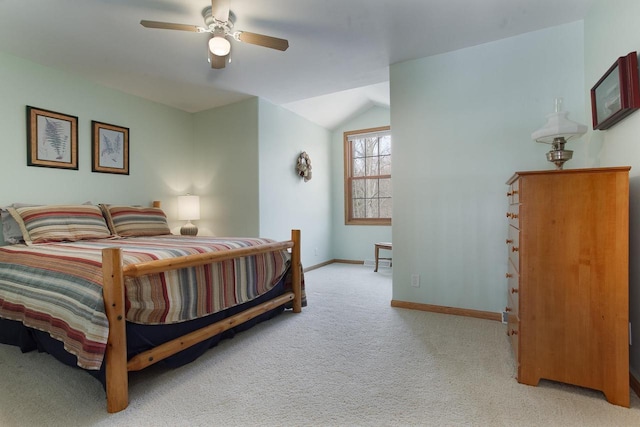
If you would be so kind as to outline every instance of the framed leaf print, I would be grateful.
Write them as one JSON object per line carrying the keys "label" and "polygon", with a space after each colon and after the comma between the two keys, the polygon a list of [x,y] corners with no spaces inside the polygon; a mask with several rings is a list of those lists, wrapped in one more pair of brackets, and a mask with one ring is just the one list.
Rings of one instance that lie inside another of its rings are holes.
{"label": "framed leaf print", "polygon": [[27,166],[36,166],[78,170],[78,117],[33,107],[27,105]]}
{"label": "framed leaf print", "polygon": [[93,121],[92,122],[92,172],[98,172],[129,175],[129,128]]}

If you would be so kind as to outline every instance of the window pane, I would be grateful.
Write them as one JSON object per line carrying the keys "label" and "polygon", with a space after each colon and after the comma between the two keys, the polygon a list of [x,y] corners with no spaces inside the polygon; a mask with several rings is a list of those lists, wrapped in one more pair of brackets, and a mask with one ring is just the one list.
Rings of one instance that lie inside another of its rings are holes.
{"label": "window pane", "polygon": [[387,156],[382,156],[379,158],[380,170],[379,174],[382,175],[391,175],[391,156],[389,155]]}
{"label": "window pane", "polygon": [[379,214],[378,199],[366,199],[366,218],[378,218]]}
{"label": "window pane", "polygon": [[379,158],[377,157],[367,157],[366,160],[366,176],[374,176],[379,175]]}
{"label": "window pane", "polygon": [[382,197],[389,198],[392,196],[391,182],[391,179],[380,179],[379,182],[379,197],[384,198]]}
{"label": "window pane", "polygon": [[365,199],[353,199],[353,218],[365,218]]}
{"label": "window pane", "polygon": [[365,165],[366,158],[360,158],[358,159],[354,159],[353,162],[353,176],[356,177],[365,176],[366,172]]}
{"label": "window pane", "polygon": [[377,198],[379,190],[378,185],[378,179],[367,179],[366,182],[366,198]]}
{"label": "window pane", "polygon": [[365,140],[363,139],[356,139],[352,141],[353,153],[353,158],[360,158],[365,157],[366,150],[365,149]]}
{"label": "window pane", "polygon": [[377,136],[372,138],[366,138],[366,155],[369,156],[377,156],[378,154],[378,140]]}
{"label": "window pane", "polygon": [[379,143],[379,155],[383,156],[384,155],[390,155],[391,153],[391,138],[390,134],[385,136],[381,137]]}
{"label": "window pane", "polygon": [[357,199],[364,199],[365,197],[365,181],[363,180],[357,179],[359,180],[353,180],[352,183],[352,198]]}
{"label": "window pane", "polygon": [[379,211],[380,218],[392,218],[392,199],[388,198],[383,198],[379,199],[380,213]]}

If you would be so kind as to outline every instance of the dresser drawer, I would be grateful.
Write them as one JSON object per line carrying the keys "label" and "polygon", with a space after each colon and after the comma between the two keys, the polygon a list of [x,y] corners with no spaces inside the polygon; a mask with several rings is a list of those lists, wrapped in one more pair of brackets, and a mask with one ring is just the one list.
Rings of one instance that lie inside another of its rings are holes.
{"label": "dresser drawer", "polygon": [[514,314],[519,315],[519,275],[517,270],[510,260],[508,263],[508,271],[506,275],[508,282],[508,298],[509,306]]}
{"label": "dresser drawer", "polygon": [[520,205],[516,204],[512,205],[510,205],[507,213],[506,216],[508,219],[509,225],[513,226],[517,228],[520,228],[519,223],[519,209]]}
{"label": "dresser drawer", "polygon": [[515,180],[514,182],[510,184],[507,194],[509,201],[510,204],[515,204],[519,203],[519,180]]}
{"label": "dresser drawer", "polygon": [[515,267],[519,271],[520,267],[519,260],[520,246],[520,233],[518,229],[512,226],[509,226],[507,239],[508,257]]}
{"label": "dresser drawer", "polygon": [[507,320],[507,335],[509,338],[512,349],[516,363],[516,367],[518,367],[520,362],[519,355],[519,324],[520,322],[518,316],[512,313],[508,313]]}

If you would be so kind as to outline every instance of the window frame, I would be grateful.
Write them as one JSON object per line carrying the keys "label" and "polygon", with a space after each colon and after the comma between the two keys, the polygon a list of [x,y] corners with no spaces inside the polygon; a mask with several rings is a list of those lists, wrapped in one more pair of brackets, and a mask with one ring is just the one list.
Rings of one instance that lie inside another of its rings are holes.
{"label": "window frame", "polygon": [[[348,137],[355,135],[363,135],[371,133],[384,132],[391,132],[391,126],[382,126],[373,128],[363,129],[344,132],[343,136],[344,164],[344,195],[345,225],[377,225],[388,226],[392,224],[392,218],[353,218],[352,194],[353,168],[352,148]],[[376,177],[384,179],[391,179],[392,174],[387,175],[367,175],[370,177]],[[391,154],[391,161],[393,165],[393,157]],[[365,178],[356,178],[360,180]],[[391,197],[393,200],[393,192]]]}

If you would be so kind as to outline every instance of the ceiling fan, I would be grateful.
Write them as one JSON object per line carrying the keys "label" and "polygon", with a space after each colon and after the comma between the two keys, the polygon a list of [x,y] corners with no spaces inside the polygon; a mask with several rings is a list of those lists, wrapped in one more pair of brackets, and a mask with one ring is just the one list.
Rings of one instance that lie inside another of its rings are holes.
{"label": "ceiling fan", "polygon": [[231,47],[228,37],[242,42],[284,51],[289,47],[288,40],[245,31],[233,31],[235,16],[229,9],[230,0],[211,0],[211,6],[204,9],[202,13],[206,26],[201,26],[141,20],[141,25],[147,28],[167,29],[211,34],[209,41],[209,60],[213,69],[220,69],[225,67]]}

